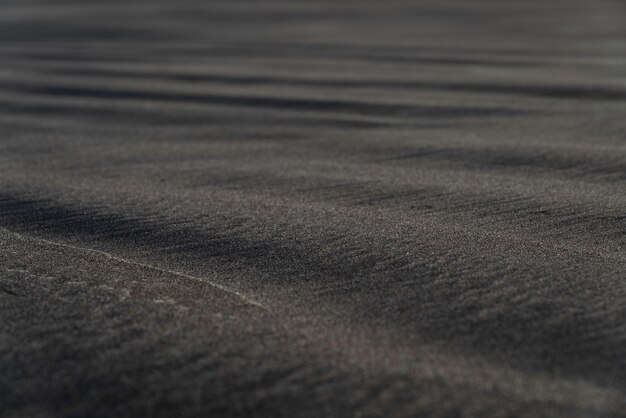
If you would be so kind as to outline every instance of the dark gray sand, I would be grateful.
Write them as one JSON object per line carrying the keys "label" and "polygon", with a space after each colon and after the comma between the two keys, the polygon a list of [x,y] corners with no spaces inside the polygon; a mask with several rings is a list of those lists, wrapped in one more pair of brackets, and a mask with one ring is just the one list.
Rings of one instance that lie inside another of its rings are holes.
{"label": "dark gray sand", "polygon": [[0,2],[0,417],[272,416],[297,417],[626,417],[626,2],[616,0],[476,1],[45,1],[9,0]]}

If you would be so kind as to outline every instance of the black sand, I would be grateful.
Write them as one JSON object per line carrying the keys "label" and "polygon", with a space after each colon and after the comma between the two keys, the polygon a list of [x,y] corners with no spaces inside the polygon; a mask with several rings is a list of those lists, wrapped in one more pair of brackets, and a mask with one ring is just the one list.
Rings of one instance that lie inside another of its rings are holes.
{"label": "black sand", "polygon": [[626,417],[626,3],[619,1],[239,1],[11,1],[0,4],[0,417],[245,416]]}

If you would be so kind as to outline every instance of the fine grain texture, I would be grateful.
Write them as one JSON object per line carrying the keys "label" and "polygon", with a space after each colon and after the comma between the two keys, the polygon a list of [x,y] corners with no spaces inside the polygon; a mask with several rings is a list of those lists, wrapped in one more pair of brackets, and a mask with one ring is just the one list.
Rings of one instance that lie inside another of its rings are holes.
{"label": "fine grain texture", "polygon": [[626,3],[620,0],[393,0],[381,1],[3,0],[0,7],[0,417],[154,417],[237,416],[298,417],[626,417]]}

